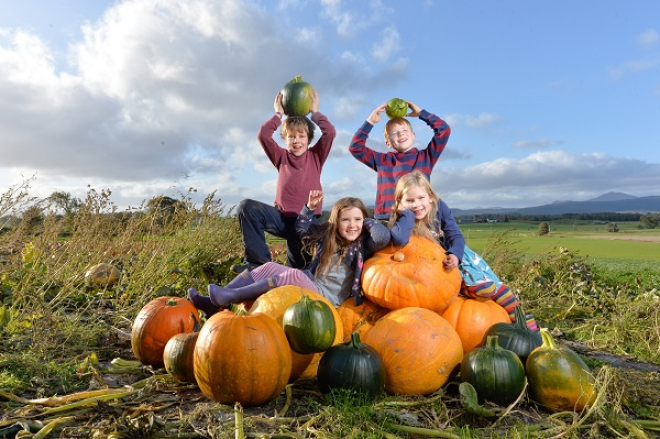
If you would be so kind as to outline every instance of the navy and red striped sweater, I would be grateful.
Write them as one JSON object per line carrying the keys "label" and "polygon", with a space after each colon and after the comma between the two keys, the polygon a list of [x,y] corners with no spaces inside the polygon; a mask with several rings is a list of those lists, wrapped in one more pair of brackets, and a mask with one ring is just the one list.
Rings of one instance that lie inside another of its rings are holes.
{"label": "navy and red striped sweater", "polygon": [[377,172],[377,190],[374,217],[378,219],[389,219],[393,205],[396,183],[400,177],[415,170],[420,170],[430,181],[430,175],[434,166],[446,146],[451,130],[446,122],[428,111],[421,110],[419,117],[433,129],[434,135],[427,148],[420,150],[413,148],[403,153],[394,151],[383,153],[374,151],[366,146],[366,141],[374,125],[366,121],[353,137],[349,149],[350,153],[358,160]]}

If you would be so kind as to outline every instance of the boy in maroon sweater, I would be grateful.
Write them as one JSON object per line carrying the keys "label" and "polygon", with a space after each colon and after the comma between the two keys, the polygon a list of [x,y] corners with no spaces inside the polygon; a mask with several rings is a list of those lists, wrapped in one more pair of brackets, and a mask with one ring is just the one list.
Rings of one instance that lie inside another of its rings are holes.
{"label": "boy in maroon sweater", "polygon": [[[298,215],[307,201],[311,190],[322,190],[320,179],[322,168],[329,154],[336,133],[334,127],[323,114],[319,113],[319,98],[314,90],[310,111],[312,120],[320,129],[322,134],[315,146],[309,147],[314,135],[314,124],[306,117],[287,117],[282,123],[283,111],[281,92],[276,96],[274,104],[275,114],[262,125],[258,138],[268,158],[278,171],[277,185],[274,205],[269,205],[255,200],[245,199],[239,204],[237,212],[245,249],[244,262],[231,267],[232,271],[239,273],[271,261],[270,251],[266,243],[265,232],[285,239],[287,246],[287,266],[303,269],[309,262],[309,257],[304,254],[300,239],[296,233],[295,224]],[[281,123],[281,135],[286,144],[286,149],[279,146],[272,137]],[[323,206],[319,205],[316,210],[317,215],[321,214]]]}

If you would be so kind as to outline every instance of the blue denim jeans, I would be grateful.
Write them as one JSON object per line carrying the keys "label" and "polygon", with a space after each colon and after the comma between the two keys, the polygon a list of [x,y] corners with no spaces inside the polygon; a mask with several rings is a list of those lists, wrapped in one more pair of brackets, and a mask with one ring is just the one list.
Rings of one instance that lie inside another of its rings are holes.
{"label": "blue denim jeans", "polygon": [[249,264],[260,265],[271,261],[270,250],[266,242],[265,232],[286,240],[287,258],[287,266],[302,269],[310,262],[309,256],[303,253],[301,241],[295,230],[296,217],[285,217],[276,207],[251,199],[244,199],[237,208],[237,214],[242,234],[243,243],[245,249],[244,262]]}

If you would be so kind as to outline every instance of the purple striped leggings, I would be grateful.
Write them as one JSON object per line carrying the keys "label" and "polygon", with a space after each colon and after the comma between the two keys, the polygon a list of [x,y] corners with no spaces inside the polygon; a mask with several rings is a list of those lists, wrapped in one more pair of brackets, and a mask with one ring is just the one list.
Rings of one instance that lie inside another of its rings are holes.
{"label": "purple striped leggings", "polygon": [[268,278],[274,277],[277,286],[281,286],[292,285],[310,289],[320,294],[320,292],[316,284],[301,270],[289,267],[273,262],[268,262],[251,271],[250,274],[255,282]]}

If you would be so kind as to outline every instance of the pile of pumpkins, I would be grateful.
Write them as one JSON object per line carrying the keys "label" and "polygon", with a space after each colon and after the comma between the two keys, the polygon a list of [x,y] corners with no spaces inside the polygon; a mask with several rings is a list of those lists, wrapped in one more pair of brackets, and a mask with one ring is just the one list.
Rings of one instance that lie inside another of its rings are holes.
{"label": "pile of pumpkins", "polygon": [[389,246],[364,262],[363,281],[364,302],[357,307],[351,297],[336,308],[319,293],[296,286],[285,286],[274,288],[237,311],[224,310],[211,316],[201,328],[197,309],[186,298],[160,297],[147,304],[136,317],[132,331],[132,347],[137,360],[154,367],[163,367],[178,380],[197,384],[206,396],[222,404],[262,405],[276,398],[288,383],[301,379],[316,379],[321,392],[327,393],[336,388],[348,388],[370,396],[386,392],[399,395],[423,395],[435,392],[460,372],[460,378],[474,387],[480,402],[488,401],[501,405],[508,405],[519,397],[527,381],[530,398],[549,411],[581,410],[595,401],[595,381],[587,365],[570,349],[557,346],[546,328],[538,332],[528,330],[522,308],[516,308],[516,321],[512,324],[507,312],[492,300],[459,297],[462,280],[458,270],[445,271],[442,265],[443,253],[437,244],[421,238],[412,237],[405,247]]}

